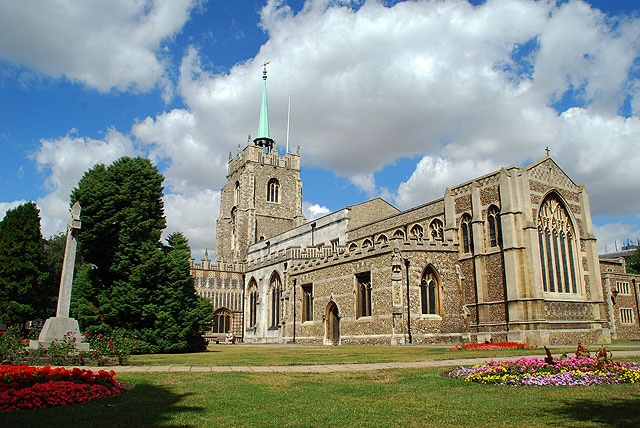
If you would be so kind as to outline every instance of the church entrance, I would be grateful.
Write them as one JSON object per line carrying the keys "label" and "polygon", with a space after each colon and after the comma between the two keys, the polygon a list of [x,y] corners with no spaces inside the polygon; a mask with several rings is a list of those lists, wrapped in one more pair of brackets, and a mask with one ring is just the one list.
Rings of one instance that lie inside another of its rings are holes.
{"label": "church entrance", "polygon": [[326,323],[325,344],[330,345],[339,345],[340,339],[340,334],[339,323],[340,319],[337,305],[333,301],[328,304],[326,312]]}

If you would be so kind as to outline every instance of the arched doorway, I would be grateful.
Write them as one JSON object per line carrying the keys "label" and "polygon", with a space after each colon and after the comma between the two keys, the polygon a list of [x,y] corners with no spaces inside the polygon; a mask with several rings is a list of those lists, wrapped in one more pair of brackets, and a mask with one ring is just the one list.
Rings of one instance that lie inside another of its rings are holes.
{"label": "arched doorway", "polygon": [[340,333],[339,322],[340,318],[338,308],[335,302],[331,301],[327,307],[325,319],[326,321],[325,344],[334,345],[339,345],[340,341]]}

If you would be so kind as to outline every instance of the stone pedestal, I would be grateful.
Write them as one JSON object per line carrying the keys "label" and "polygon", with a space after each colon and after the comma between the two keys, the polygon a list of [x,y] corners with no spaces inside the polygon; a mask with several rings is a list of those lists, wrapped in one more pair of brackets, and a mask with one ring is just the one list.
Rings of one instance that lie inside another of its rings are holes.
{"label": "stone pedestal", "polygon": [[31,341],[30,346],[32,348],[38,348],[41,344],[46,350],[54,340],[63,340],[67,335],[75,339],[76,348],[80,350],[89,350],[90,348],[88,343],[82,342],[82,335],[80,334],[78,322],[74,318],[64,317],[52,317],[47,319],[39,336],[38,341]]}

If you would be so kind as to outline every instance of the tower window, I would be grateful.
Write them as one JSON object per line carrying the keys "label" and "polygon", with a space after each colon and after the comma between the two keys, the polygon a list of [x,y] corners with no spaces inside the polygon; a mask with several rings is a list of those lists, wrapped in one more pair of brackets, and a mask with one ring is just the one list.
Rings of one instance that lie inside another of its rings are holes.
{"label": "tower window", "polygon": [[279,191],[280,185],[278,180],[274,178],[273,178],[269,180],[267,188],[267,201],[270,202],[275,202],[275,203],[279,202]]}

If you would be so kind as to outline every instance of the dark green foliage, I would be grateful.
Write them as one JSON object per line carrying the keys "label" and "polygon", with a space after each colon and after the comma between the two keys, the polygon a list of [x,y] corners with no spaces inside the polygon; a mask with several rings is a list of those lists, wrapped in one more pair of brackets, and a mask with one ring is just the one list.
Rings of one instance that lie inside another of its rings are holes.
{"label": "dark green foliage", "polygon": [[640,246],[638,246],[635,251],[631,256],[629,259],[627,266],[627,272],[630,273],[640,274]]}
{"label": "dark green foliage", "polygon": [[29,202],[8,211],[0,224],[0,316],[7,324],[17,324],[38,318],[46,318],[55,313],[55,305],[52,306],[53,296],[57,296],[57,288],[52,289],[45,257],[45,243],[40,230],[40,221],[39,210],[34,202]]}
{"label": "dark green foliage", "polygon": [[196,295],[189,269],[190,250],[186,238],[180,234],[172,235],[166,248],[159,240],[166,224],[163,212],[163,177],[149,160],[140,158],[121,158],[108,167],[97,165],[85,174],[72,194],[72,203],[78,201],[82,208],[82,228],[78,238],[83,263],[75,279],[72,303],[72,312],[86,333],[106,333],[115,328],[122,328],[138,336],[139,344],[136,352],[181,352],[204,350],[206,345],[201,336],[211,315],[211,305],[206,307]]}

